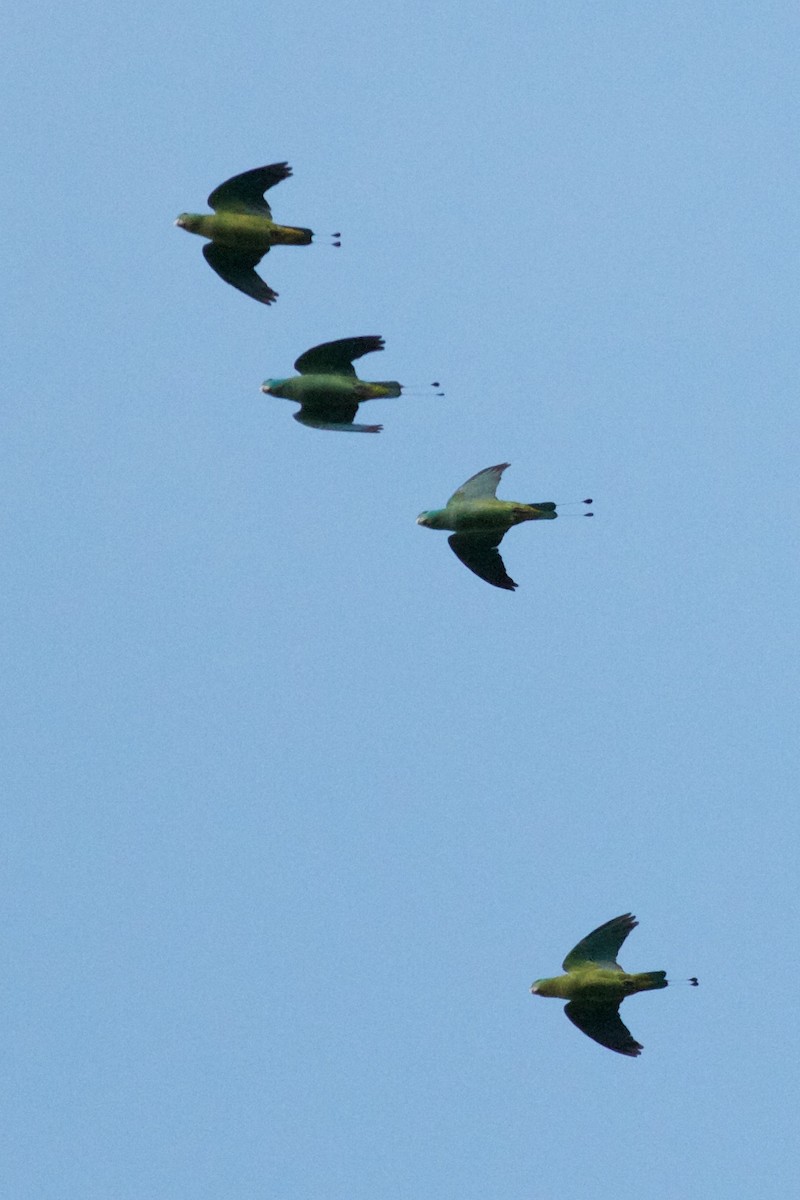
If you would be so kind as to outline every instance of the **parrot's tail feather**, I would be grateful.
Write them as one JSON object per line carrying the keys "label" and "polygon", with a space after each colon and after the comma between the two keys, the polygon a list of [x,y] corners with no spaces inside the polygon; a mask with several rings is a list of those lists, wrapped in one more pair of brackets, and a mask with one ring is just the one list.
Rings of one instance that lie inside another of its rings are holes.
{"label": "parrot's tail feather", "polygon": [[270,235],[271,245],[306,245],[311,243],[313,239],[313,231],[307,228],[278,225],[273,225]]}
{"label": "parrot's tail feather", "polygon": [[636,980],[639,990],[648,990],[659,989],[668,986],[666,973],[664,970],[642,973],[637,973]]}
{"label": "parrot's tail feather", "polygon": [[402,385],[396,381],[358,381],[353,390],[359,400],[364,400],[399,397],[403,393]]}

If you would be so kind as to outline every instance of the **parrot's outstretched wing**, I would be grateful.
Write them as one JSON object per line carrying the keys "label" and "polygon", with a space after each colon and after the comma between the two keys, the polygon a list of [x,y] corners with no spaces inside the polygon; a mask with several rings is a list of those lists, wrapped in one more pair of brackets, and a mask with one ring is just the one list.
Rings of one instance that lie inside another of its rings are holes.
{"label": "parrot's outstretched wing", "polygon": [[495,497],[498,484],[503,473],[510,463],[503,463],[485,469],[472,476],[454,492],[447,504],[457,504],[461,501],[490,498]]}
{"label": "parrot's outstretched wing", "polygon": [[623,970],[616,961],[616,956],[625,939],[638,922],[632,914],[627,913],[608,921],[593,931],[579,942],[569,953],[563,963],[563,969],[568,972],[584,966],[590,966],[619,971]]}
{"label": "parrot's outstretched wing", "polygon": [[294,364],[296,370],[303,374],[323,374],[356,376],[356,372],[352,365],[353,361],[366,354],[384,349],[384,339],[376,334],[359,337],[342,339],[312,347],[301,355]]}
{"label": "parrot's outstretched wing", "polygon": [[353,419],[358,411],[358,403],[338,400],[327,403],[317,402],[310,404],[303,404],[298,412],[292,415],[300,423],[313,428],[347,432],[379,433],[383,428],[382,424],[371,425],[354,423]]}
{"label": "parrot's outstretched wing", "polygon": [[208,197],[208,205],[216,211],[246,213],[271,218],[271,210],[264,196],[266,191],[291,175],[292,171],[287,162],[281,162],[253,169],[232,177],[214,189]]}
{"label": "parrot's outstretched wing", "polygon": [[348,424],[352,422],[358,411],[358,403],[346,401],[303,403],[299,413],[293,414],[304,423],[321,422],[333,424]]}
{"label": "parrot's outstretched wing", "polygon": [[454,533],[448,539],[449,544],[456,555],[464,565],[481,578],[494,586],[507,590],[515,590],[517,585],[508,574],[498,549],[499,544],[504,536],[503,532],[493,531],[489,533]]}
{"label": "parrot's outstretched wing", "polygon": [[224,281],[260,302],[269,305],[277,299],[278,294],[257,275],[254,268],[260,261],[266,251],[255,253],[236,249],[213,242],[203,245],[203,253],[206,260],[211,267]]}
{"label": "parrot's outstretched wing", "polygon": [[570,1021],[586,1035],[600,1044],[618,1053],[632,1057],[639,1056],[643,1048],[632,1036],[619,1015],[619,1005],[577,1001],[573,1000],[566,1005],[564,1011]]}

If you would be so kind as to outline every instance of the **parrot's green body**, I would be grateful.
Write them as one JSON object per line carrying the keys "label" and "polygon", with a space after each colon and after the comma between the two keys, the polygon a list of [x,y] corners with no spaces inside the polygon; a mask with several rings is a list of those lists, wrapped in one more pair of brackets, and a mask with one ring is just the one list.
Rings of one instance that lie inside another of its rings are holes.
{"label": "parrot's green body", "polygon": [[383,338],[375,335],[342,339],[313,347],[300,356],[294,364],[300,375],[284,379],[268,379],[260,388],[265,394],[298,402],[302,408],[292,416],[301,423],[314,428],[340,431],[377,433],[382,429],[381,425],[358,424],[353,421],[360,403],[367,400],[401,396],[402,385],[396,381],[369,382],[358,379],[352,364],[354,359],[384,348]]}
{"label": "parrot's green body", "polygon": [[425,511],[418,516],[417,523],[428,528],[454,531],[448,541],[456,556],[473,572],[494,586],[513,591],[517,585],[506,572],[498,547],[505,533],[515,525],[525,521],[550,520],[557,518],[556,504],[552,501],[531,503],[497,500],[495,492],[502,474],[509,464],[503,463],[483,470],[470,478],[451,496],[445,508]]}
{"label": "parrot's green body", "polygon": [[648,972],[636,974],[599,968],[593,969],[589,967],[583,969],[577,969],[560,976],[537,981],[534,994],[561,999],[620,1003],[624,998],[640,991],[659,989],[668,986],[665,971]]}
{"label": "parrot's green body", "polygon": [[177,226],[211,240],[203,249],[204,256],[213,270],[234,287],[262,303],[272,304],[278,295],[256,273],[254,268],[273,245],[308,245],[314,236],[311,229],[280,225],[274,222],[264,192],[292,174],[287,163],[277,163],[248,171],[233,177],[212,191],[208,199],[209,206],[216,211],[212,214],[182,213],[175,222]]}
{"label": "parrot's green body", "polygon": [[516,524],[530,520],[555,519],[557,514],[555,502],[542,502],[532,503],[498,500],[494,497],[479,501],[449,504],[443,509],[425,511],[418,519],[418,523],[432,529],[452,530],[457,532],[502,530],[503,534]]}
{"label": "parrot's green body", "polygon": [[641,1053],[642,1046],[635,1041],[619,1016],[619,1006],[625,998],[638,992],[668,987],[666,972],[661,970],[632,974],[625,972],[616,961],[616,956],[627,935],[638,923],[632,914],[624,914],[607,922],[588,935],[570,951],[563,963],[564,975],[537,980],[531,987],[532,994],[566,1000],[565,1012],[569,1019],[589,1037],[620,1054],[635,1057]]}

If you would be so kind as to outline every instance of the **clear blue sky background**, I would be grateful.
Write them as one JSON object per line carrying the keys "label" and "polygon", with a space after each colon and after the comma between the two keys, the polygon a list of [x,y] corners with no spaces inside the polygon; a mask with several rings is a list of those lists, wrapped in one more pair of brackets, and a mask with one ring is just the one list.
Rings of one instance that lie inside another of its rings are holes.
{"label": "clear blue sky background", "polygon": [[[3,803],[2,1194],[16,1200],[453,1200],[788,1195],[796,1179],[797,733],[797,7],[789,2],[311,3],[150,3],[17,5],[4,20],[5,216],[3,501],[5,798]],[[173,219],[233,173],[288,158],[295,175],[271,194],[276,219],[317,229],[319,247],[275,250],[262,265],[281,300],[268,310],[220,282]],[[642,922],[624,948],[623,965],[702,981],[627,1001],[622,1013],[646,1051],[636,1062],[597,1047],[527,988],[594,926],[630,908]],[[414,395],[368,407],[380,437],[320,433],[295,424],[291,406],[257,390],[315,342],[380,332],[387,350],[362,364],[365,377],[444,383],[446,398]],[[482,584],[416,519],[479,468],[510,460],[500,494],[524,500],[596,497],[596,518],[522,527],[503,543],[515,595]]]}

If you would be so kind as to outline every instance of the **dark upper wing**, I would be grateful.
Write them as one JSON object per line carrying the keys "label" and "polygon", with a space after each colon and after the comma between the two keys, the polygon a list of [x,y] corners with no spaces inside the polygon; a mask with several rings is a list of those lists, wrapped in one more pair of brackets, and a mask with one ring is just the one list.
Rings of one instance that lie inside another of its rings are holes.
{"label": "dark upper wing", "polygon": [[631,1035],[619,1016],[619,1005],[572,1001],[566,1004],[564,1011],[568,1018],[586,1035],[600,1044],[618,1053],[632,1057],[639,1056],[643,1048]]}
{"label": "dark upper wing", "polygon": [[302,374],[315,374],[356,375],[352,361],[368,353],[384,349],[384,341],[381,336],[370,335],[361,337],[340,339],[313,347],[302,354],[293,365]]}
{"label": "dark upper wing", "polygon": [[271,305],[276,299],[278,294],[257,275],[254,269],[264,254],[255,254],[209,242],[203,246],[203,254],[212,269],[226,282],[260,302]]}
{"label": "dark upper wing", "polygon": [[288,163],[282,162],[257,168],[232,177],[214,189],[208,198],[208,204],[213,210],[248,213],[271,217],[271,211],[263,193],[292,174]]}
{"label": "dark upper wing", "polygon": [[496,587],[508,590],[515,590],[517,585],[506,572],[504,564],[498,549],[504,533],[490,533],[454,533],[448,538],[449,544],[456,555],[468,568],[481,578]]}
{"label": "dark upper wing", "polygon": [[568,972],[583,965],[591,965],[621,971],[615,957],[626,937],[638,923],[633,914],[627,913],[608,921],[593,931],[579,942],[569,953],[563,962],[563,969]]}

